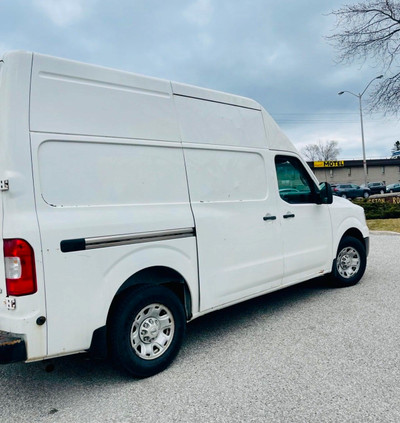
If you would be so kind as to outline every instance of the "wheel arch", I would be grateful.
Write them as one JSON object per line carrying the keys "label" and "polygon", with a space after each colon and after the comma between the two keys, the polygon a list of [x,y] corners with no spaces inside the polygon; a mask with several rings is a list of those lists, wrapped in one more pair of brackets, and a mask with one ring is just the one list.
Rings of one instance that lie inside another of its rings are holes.
{"label": "wheel arch", "polygon": [[167,266],[152,266],[140,270],[129,277],[126,281],[122,283],[112,299],[107,315],[106,324],[94,330],[89,350],[92,355],[97,358],[105,358],[108,354],[107,327],[111,316],[113,312],[118,306],[120,300],[129,292],[147,286],[151,286],[158,285],[163,286],[170,290],[177,296],[184,308],[185,315],[188,322],[192,317],[192,295],[188,284],[184,277],[177,271]]}
{"label": "wheel arch", "polygon": [[184,307],[187,320],[190,320],[192,316],[192,297],[189,286],[186,280],[178,271],[166,266],[152,266],[141,270],[129,277],[120,287],[112,300],[108,315],[110,313],[115,305],[128,289],[130,290],[147,285],[161,285],[171,290],[180,300]]}
{"label": "wheel arch", "polygon": [[347,236],[350,236],[357,239],[363,244],[364,248],[366,248],[366,242],[364,237],[361,231],[358,229],[354,227],[353,227],[351,228],[350,228],[345,232],[343,234],[340,238],[338,244],[339,245],[343,238]]}

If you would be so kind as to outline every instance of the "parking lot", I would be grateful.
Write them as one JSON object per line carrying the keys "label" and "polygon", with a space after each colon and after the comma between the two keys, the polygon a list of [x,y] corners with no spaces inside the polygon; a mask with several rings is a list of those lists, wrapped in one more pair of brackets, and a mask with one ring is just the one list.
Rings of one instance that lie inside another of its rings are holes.
{"label": "parking lot", "polygon": [[171,367],[155,377],[143,380],[131,379],[113,369],[109,362],[88,360],[83,354],[54,360],[55,370],[47,374],[44,363],[16,364],[0,367],[1,422],[208,422],[400,422],[400,280],[398,266],[400,255],[400,235],[372,234],[369,262],[366,274],[358,285],[344,289],[330,289],[320,280],[315,280],[208,315],[190,323],[181,353]]}

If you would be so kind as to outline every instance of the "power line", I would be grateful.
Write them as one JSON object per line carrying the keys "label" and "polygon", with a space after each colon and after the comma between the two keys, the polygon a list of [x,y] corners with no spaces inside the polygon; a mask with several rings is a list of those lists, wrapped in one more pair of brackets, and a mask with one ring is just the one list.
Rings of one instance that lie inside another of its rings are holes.
{"label": "power line", "polygon": [[[275,118],[278,124],[283,123],[311,123],[324,124],[331,123],[350,124],[359,124],[359,120],[349,120],[327,119],[283,119]],[[376,120],[371,120],[368,122],[379,122]]]}
{"label": "power line", "polygon": [[[309,111],[311,112],[268,112],[272,115],[355,115],[359,116],[359,113],[355,112],[313,112]],[[384,114],[380,112],[375,112],[373,113],[369,113],[369,115],[377,115],[384,116]]]}
{"label": "power line", "polygon": [[[338,124],[355,124],[359,123],[358,113],[354,112],[278,112],[276,113],[270,113],[279,124],[292,123],[300,123],[325,124],[329,123]],[[368,115],[368,122],[386,121],[387,122],[394,121],[394,119],[389,119],[382,113],[372,113]],[[396,124],[399,121],[395,120]]]}

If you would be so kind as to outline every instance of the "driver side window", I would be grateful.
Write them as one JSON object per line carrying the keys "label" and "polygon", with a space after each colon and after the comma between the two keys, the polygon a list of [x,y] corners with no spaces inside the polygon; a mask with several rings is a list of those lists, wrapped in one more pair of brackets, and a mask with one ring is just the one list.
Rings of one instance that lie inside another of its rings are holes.
{"label": "driver side window", "polygon": [[291,204],[314,203],[315,199],[316,187],[310,176],[299,159],[291,156],[282,156],[280,155],[275,157],[275,163],[280,197],[285,201]]}

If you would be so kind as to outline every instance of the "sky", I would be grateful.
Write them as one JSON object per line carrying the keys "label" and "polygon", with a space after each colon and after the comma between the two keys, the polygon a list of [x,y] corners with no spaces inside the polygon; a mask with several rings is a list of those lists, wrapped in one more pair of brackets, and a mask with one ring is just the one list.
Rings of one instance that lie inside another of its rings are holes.
{"label": "sky", "polygon": [[[362,155],[359,106],[357,98],[349,94],[338,96],[339,91],[347,90],[357,94],[363,91],[371,79],[385,72],[374,62],[337,64],[335,48],[325,39],[335,31],[335,21],[330,12],[341,7],[347,1],[329,0],[76,0],[0,0],[0,56],[8,50],[26,50],[114,68],[214,89],[252,98],[259,102],[273,117],[300,151],[305,145],[334,140],[338,142],[341,150],[338,159],[360,159]],[[400,139],[400,117],[368,112],[368,91],[363,97],[365,143],[367,158],[390,157],[394,142]],[[353,4],[357,0],[346,0]]]}

